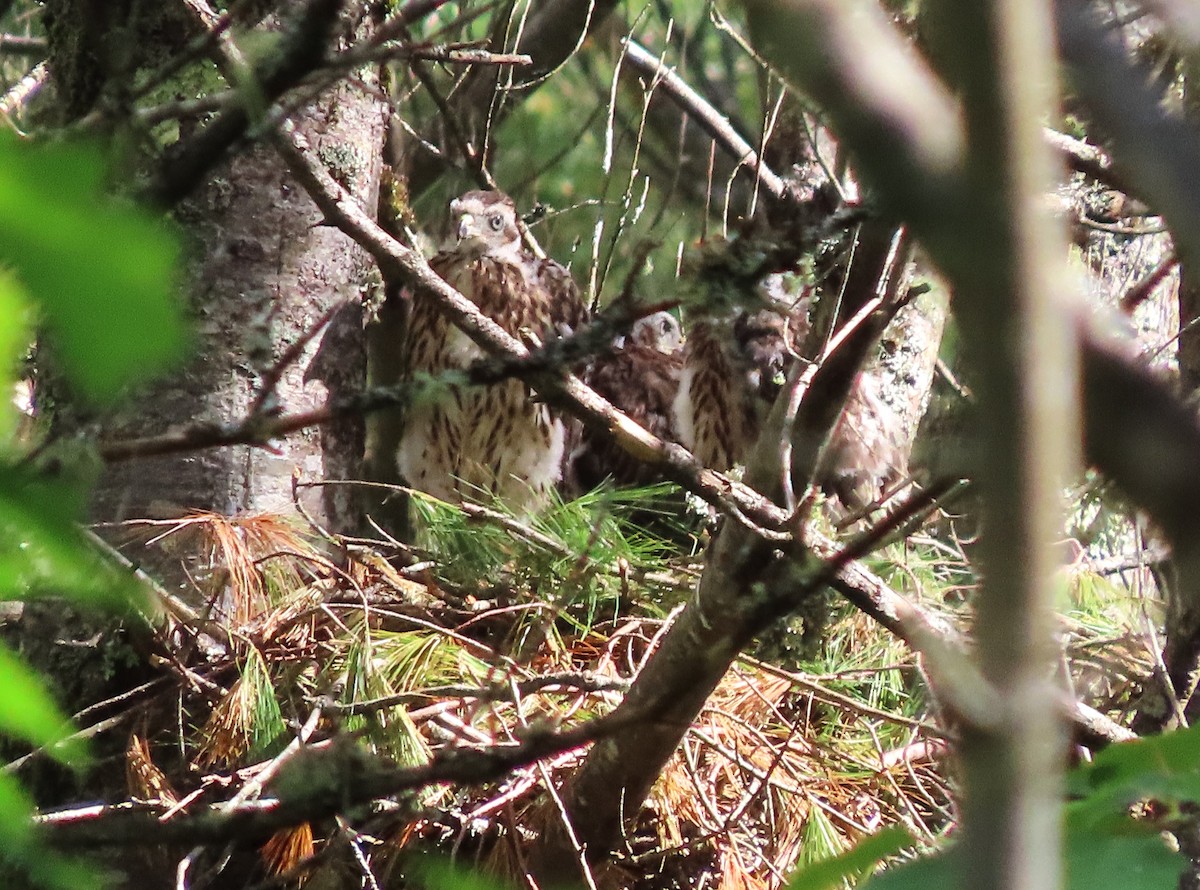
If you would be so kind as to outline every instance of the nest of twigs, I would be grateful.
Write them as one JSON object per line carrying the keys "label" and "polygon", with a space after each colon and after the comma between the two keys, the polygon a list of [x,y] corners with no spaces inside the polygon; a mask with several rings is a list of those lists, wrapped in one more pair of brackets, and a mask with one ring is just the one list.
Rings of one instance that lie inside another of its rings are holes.
{"label": "nest of twigs", "polygon": [[[139,707],[126,751],[130,799],[167,821],[215,805],[232,810],[272,796],[296,753],[346,747],[401,767],[419,767],[441,752],[511,745],[535,729],[568,729],[615,710],[696,577],[695,561],[674,543],[646,561],[646,551],[607,541],[570,554],[569,536],[542,525],[523,537],[509,516],[500,523],[507,552],[472,556],[339,542],[338,551],[276,518],[199,515],[169,526],[148,526],[155,546],[206,553],[214,569],[195,583],[199,606],[175,606],[158,640],[160,668],[176,681]],[[688,732],[611,861],[592,875],[598,887],[779,888],[797,868],[833,856],[886,825],[902,824],[918,842],[933,843],[954,825],[947,740],[929,712],[912,654],[860,615],[844,610],[826,630],[826,652],[799,672],[745,658],[726,676]],[[362,871],[384,886],[413,881],[413,865],[432,852],[493,875],[499,885],[526,886],[530,857],[547,828],[564,818],[560,793],[588,751],[583,745],[506,772],[497,781],[428,784],[400,797],[349,801],[342,816],[290,826],[256,848],[262,878],[300,884],[323,872]],[[1117,702],[1129,674],[1090,663],[1097,701]],[[453,558],[494,562],[486,576]],[[1075,649],[1091,659],[1083,627],[1077,627]],[[478,514],[451,521],[487,525]],[[588,533],[598,540],[607,532],[592,522]]]}

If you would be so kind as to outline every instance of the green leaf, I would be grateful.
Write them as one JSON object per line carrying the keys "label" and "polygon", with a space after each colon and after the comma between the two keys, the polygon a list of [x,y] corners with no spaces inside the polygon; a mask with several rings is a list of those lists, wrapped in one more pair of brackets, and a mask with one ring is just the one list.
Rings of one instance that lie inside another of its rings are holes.
{"label": "green leaf", "polygon": [[102,558],[91,546],[74,521],[83,504],[76,488],[66,481],[45,479],[23,469],[0,467],[0,600],[22,599],[48,592],[99,607],[128,608],[140,590],[131,580]]}
{"label": "green leaf", "polygon": [[33,803],[17,780],[6,774],[0,772],[0,863],[14,866],[21,871],[23,878],[21,886],[38,886],[54,890],[89,890],[103,886],[96,873],[81,863],[69,859],[39,843],[33,834],[31,818],[34,808]]}
{"label": "green leaf", "polygon": [[81,739],[68,739],[72,727],[46,690],[40,678],[6,647],[0,644],[0,733],[14,736],[36,746],[49,746],[48,753],[62,763],[79,764],[86,755],[85,747]]}
{"label": "green leaf", "polygon": [[[1178,886],[1179,877],[1188,863],[1185,857],[1170,850],[1156,828],[1125,817],[1121,824],[1109,830],[1082,829],[1068,825],[1065,839],[1066,887],[1070,890],[1094,890],[1099,887],[1110,887],[1122,890],[1159,890]],[[970,866],[962,867],[957,848],[893,868],[869,880],[867,890],[949,890],[975,884]]]}
{"label": "green leaf", "polygon": [[505,890],[509,885],[498,878],[481,874],[477,872],[430,856],[417,863],[414,872],[418,877],[422,886],[428,890]]}
{"label": "green leaf", "polygon": [[103,192],[103,165],[101,153],[78,144],[28,145],[6,135],[0,137],[0,261],[13,269],[41,310],[56,347],[55,357],[77,392],[94,401],[111,401],[125,386],[166,368],[181,356],[185,338],[180,309],[173,293],[177,250],[174,237],[151,214],[109,199]]}
{"label": "green leaf", "polygon": [[793,875],[788,884],[789,890],[826,890],[840,885],[842,881],[858,878],[869,871],[881,860],[897,853],[914,842],[911,835],[901,826],[891,826],[876,834],[865,838],[848,851],[810,866]]}
{"label": "green leaf", "polygon": [[[28,348],[32,339],[28,304],[17,281],[8,273],[0,269],[0,381],[7,385],[16,380],[19,361]],[[10,398],[0,399],[0,443],[11,441],[16,428],[17,413]]]}
{"label": "green leaf", "polygon": [[969,886],[969,882],[960,882],[956,859],[951,852],[926,857],[891,868],[868,879],[864,886],[870,890],[950,890],[959,886]]}
{"label": "green leaf", "polygon": [[32,828],[30,817],[34,809],[34,804],[17,780],[8,774],[0,771],[0,851],[10,852],[27,847],[32,840]]}
{"label": "green leaf", "polygon": [[1068,890],[1092,890],[1099,887],[1111,887],[1123,890],[1159,890],[1178,886],[1180,876],[1187,864],[1186,857],[1169,849],[1160,832],[1149,827],[1136,826],[1133,819],[1127,819],[1131,828],[1142,827],[1137,833],[1120,834],[1086,831],[1069,831],[1066,843]]}
{"label": "green leaf", "polygon": [[1099,753],[1091,764],[1073,771],[1068,778],[1068,786],[1072,794],[1085,798],[1070,805],[1078,818],[1089,812],[1098,816],[1118,812],[1120,807],[1147,796],[1152,796],[1171,801],[1187,800],[1200,801],[1200,726],[1110,746]]}

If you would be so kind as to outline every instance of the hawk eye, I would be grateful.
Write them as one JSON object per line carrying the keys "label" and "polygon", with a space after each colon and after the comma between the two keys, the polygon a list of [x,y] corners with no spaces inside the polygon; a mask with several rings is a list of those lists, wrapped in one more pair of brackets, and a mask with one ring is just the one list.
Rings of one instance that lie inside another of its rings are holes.
{"label": "hawk eye", "polygon": [[495,214],[490,217],[488,221],[491,229],[494,231],[498,232],[503,228],[504,222],[503,217],[499,214]]}

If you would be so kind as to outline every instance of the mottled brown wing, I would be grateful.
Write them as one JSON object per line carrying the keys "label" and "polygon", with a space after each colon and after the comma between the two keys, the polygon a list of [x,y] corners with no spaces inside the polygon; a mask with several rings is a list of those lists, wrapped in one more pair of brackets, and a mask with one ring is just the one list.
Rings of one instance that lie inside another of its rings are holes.
{"label": "mottled brown wing", "polygon": [[[539,259],[531,257],[529,261],[535,263],[533,277],[537,281],[542,314],[541,335],[544,341],[557,337],[567,336],[581,329],[588,320],[587,308],[576,283],[568,270],[551,258]],[[561,476],[567,478],[568,486],[578,487],[577,480],[572,479],[571,456],[579,450],[584,432],[583,424],[578,418],[555,411],[553,415],[561,422],[565,438]],[[582,368],[574,367],[568,370],[579,372]]]}
{"label": "mottled brown wing", "polygon": [[[456,479],[461,473],[461,452],[457,444],[460,439],[463,413],[462,392],[456,386],[435,395],[423,393],[407,406],[397,453],[397,467],[410,485],[444,499],[455,499],[458,495]],[[437,374],[454,366],[455,362],[451,347],[452,326],[434,300],[422,294],[412,296],[412,305],[404,340],[404,381],[410,382],[425,374]],[[438,254],[430,264],[440,276],[452,283],[462,264],[449,254]]]}
{"label": "mottled brown wing", "polygon": [[[679,387],[683,364],[681,354],[667,354],[647,345],[634,343],[596,360],[586,377],[590,386],[633,420],[658,437],[670,441],[679,441],[673,410]],[[585,428],[579,445],[573,455],[571,477],[582,490],[590,490],[609,477],[619,485],[646,485],[660,478],[655,471],[629,454],[602,431]]]}
{"label": "mottled brown wing", "polygon": [[724,471],[743,459],[758,430],[758,397],[752,390],[741,360],[732,342],[729,324],[704,320],[695,324],[688,333],[682,382],[675,406],[675,416],[682,443],[693,451],[698,460],[713,469]]}
{"label": "mottled brown wing", "polygon": [[878,375],[865,371],[857,378],[848,398],[845,409],[832,434],[828,452],[822,464],[829,468],[822,484],[848,508],[858,510],[878,501],[886,488],[908,475],[906,450],[900,436],[899,421],[895,411],[882,399]]}
{"label": "mottled brown wing", "polygon": [[730,319],[702,319],[693,325],[688,335],[684,381],[676,411],[684,444],[707,466],[722,471],[744,461],[795,360],[797,334],[802,331],[802,310],[798,309],[790,313],[776,309],[765,309],[753,312],[739,311]]}
{"label": "mottled brown wing", "polygon": [[536,278],[541,288],[545,291],[551,329],[555,335],[562,336],[579,330],[588,320],[588,310],[576,283],[568,270],[552,259],[537,260]]}
{"label": "mottled brown wing", "polygon": [[[411,380],[416,373],[446,370],[447,362],[444,346],[450,324],[433,299],[423,294],[412,296],[412,305],[405,334],[404,353],[405,380]],[[430,261],[431,268],[443,279],[448,281],[452,278],[453,256],[446,254],[439,254]]]}

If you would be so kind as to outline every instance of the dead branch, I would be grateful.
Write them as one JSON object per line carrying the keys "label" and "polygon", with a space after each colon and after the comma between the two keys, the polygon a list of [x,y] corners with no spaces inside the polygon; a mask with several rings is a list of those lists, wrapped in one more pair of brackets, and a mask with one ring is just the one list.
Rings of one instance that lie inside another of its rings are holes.
{"label": "dead branch", "polygon": [[293,756],[291,766],[268,791],[277,795],[235,805],[215,804],[162,822],[159,808],[137,805],[91,806],[36,816],[34,829],[43,841],[68,849],[104,846],[139,846],[172,843],[202,844],[263,839],[280,829],[333,816],[374,800],[439,783],[471,785],[499,779],[513,769],[596,741],[640,716],[629,712],[598,717],[572,729],[557,731],[532,726],[515,744],[454,748],[436,753],[427,765],[403,768],[361,752],[350,745],[303,749]]}
{"label": "dead branch", "polygon": [[1169,253],[1139,281],[1130,287],[1126,293],[1122,295],[1119,305],[1121,312],[1131,316],[1139,306],[1152,296],[1154,291],[1167,277],[1179,262],[1178,257],[1173,253]]}
{"label": "dead branch", "polygon": [[1043,129],[1043,135],[1048,144],[1063,158],[1068,169],[1082,174],[1099,183],[1122,193],[1132,195],[1129,184],[1116,169],[1110,154],[1096,146],[1047,127]]}
{"label": "dead branch", "polygon": [[23,108],[37,96],[50,80],[50,72],[47,64],[43,62],[35,66],[0,98],[0,118],[7,118]]}
{"label": "dead branch", "polygon": [[413,46],[400,49],[397,53],[402,57],[451,64],[527,67],[533,64],[533,58],[527,54],[515,53],[495,53],[480,49],[428,46],[430,47]]}
{"label": "dead branch", "polygon": [[756,177],[768,194],[777,199],[782,198],[787,187],[783,180],[769,168],[751,145],[733,128],[728,119],[692,88],[673,68],[666,65],[635,41],[627,38],[623,41],[625,48],[625,57],[634,68],[649,77],[655,88],[663,90],[680,109],[700,126],[738,165],[745,166]]}

